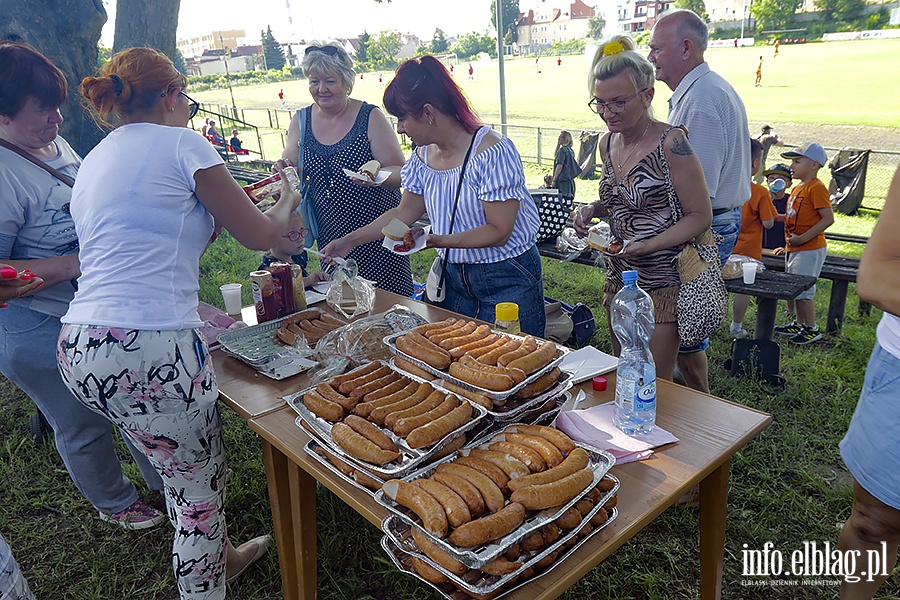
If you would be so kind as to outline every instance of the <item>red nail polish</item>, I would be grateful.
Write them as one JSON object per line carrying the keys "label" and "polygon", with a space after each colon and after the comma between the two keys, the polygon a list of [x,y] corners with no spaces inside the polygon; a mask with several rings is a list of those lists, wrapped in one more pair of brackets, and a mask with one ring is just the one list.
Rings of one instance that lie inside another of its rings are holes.
{"label": "red nail polish", "polygon": [[0,303],[0,308],[4,308],[8,306],[8,304],[6,303],[2,303],[1,305]]}
{"label": "red nail polish", "polygon": [[7,279],[11,279],[16,277],[19,273],[14,268],[7,266],[0,268],[0,277]]}
{"label": "red nail polish", "polygon": [[28,272],[24,272],[19,278],[28,280],[33,279],[37,277],[34,273]]}
{"label": "red nail polish", "polygon": [[24,274],[30,274],[33,272],[29,270],[31,269],[25,269],[21,272]]}

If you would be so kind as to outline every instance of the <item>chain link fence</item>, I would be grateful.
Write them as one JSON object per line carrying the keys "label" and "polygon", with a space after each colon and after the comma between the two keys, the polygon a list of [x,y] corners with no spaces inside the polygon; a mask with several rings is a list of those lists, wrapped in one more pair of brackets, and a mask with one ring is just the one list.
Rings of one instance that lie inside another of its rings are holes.
{"label": "chain link fence", "polygon": [[[900,129],[831,125],[781,124],[771,123],[784,142],[784,149],[776,146],[769,153],[766,167],[782,161],[780,152],[809,140],[822,144],[831,158],[841,149],[871,149],[865,183],[865,195],[862,208],[876,211],[881,209],[890,184],[900,163]],[[228,138],[232,129],[238,129],[244,148],[250,150],[252,158],[271,160],[279,159],[285,145],[287,129],[296,109],[256,108],[239,108],[218,104],[203,104],[195,125],[201,125],[204,114],[216,115],[221,122],[219,130]],[[515,144],[524,162],[545,167],[548,173],[552,168],[560,128],[529,125],[507,124],[506,133]],[[578,157],[581,146],[580,138],[583,133],[602,134],[602,130],[585,130],[578,128],[567,128],[575,140],[575,150]],[[826,184],[832,179],[826,167],[819,175]],[[751,130],[759,131],[762,124],[751,123]],[[501,129],[499,123],[488,123],[494,128]],[[403,145],[408,147],[408,141],[401,135]],[[393,126],[397,120],[389,116]],[[595,172],[599,176],[599,162]]]}

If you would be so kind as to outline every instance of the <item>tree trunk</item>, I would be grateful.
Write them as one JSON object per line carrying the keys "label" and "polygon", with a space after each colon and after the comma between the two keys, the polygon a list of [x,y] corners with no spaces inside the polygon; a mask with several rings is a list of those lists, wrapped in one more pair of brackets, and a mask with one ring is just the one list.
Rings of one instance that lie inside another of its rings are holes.
{"label": "tree trunk", "polygon": [[143,46],[158,49],[175,61],[176,33],[181,0],[117,0],[114,47],[114,52],[133,47]]}
{"label": "tree trunk", "polygon": [[[102,138],[102,133],[82,107],[80,85],[83,78],[96,73],[98,58],[98,44],[103,26],[107,19],[102,0],[0,0],[0,14],[4,15],[0,31],[0,38],[21,40],[31,44],[44,54],[65,73],[69,87],[68,100],[61,110],[65,120],[61,127],[61,134],[82,157]],[[175,29],[173,25],[172,30],[173,40]]]}

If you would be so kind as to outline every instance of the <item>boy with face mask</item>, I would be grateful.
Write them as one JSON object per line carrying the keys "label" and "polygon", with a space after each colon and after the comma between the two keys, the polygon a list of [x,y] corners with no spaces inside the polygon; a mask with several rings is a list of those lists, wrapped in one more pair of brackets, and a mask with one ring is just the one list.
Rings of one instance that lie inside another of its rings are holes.
{"label": "boy with face mask", "polygon": [[[792,177],[791,169],[787,164],[779,163],[763,172],[774,205],[779,215],[785,215]],[[775,250],[783,249],[785,245],[784,228],[783,219],[776,218],[773,227],[763,232],[763,248]]]}

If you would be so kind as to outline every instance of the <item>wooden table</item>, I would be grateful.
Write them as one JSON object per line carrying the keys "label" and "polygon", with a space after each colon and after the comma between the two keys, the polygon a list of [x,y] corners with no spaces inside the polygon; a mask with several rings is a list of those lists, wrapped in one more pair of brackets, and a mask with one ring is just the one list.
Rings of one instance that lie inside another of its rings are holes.
{"label": "wooden table", "polygon": [[793,300],[804,291],[815,285],[817,278],[810,276],[791,274],[767,269],[757,274],[755,282],[751,284],[745,284],[742,277],[725,280],[727,290],[731,293],[750,295],[757,297],[758,302],[756,316],[755,338],[759,340],[773,340],[777,311],[777,300]]}
{"label": "wooden table", "polygon": [[[730,458],[772,422],[769,415],[661,380],[658,384],[658,424],[675,435],[682,441],[659,450],[651,460],[614,467],[613,472],[621,481],[617,520],[592,538],[567,560],[565,567],[555,569],[510,596],[515,600],[549,599],[557,597],[699,482],[700,492],[701,599],[720,598]],[[366,494],[350,486],[307,455],[303,449],[310,437],[295,424],[296,414],[279,399],[286,386],[263,377],[245,377],[237,366],[231,365],[229,375],[218,378],[223,401],[244,416],[253,413],[248,424],[261,436],[285,600],[312,599],[316,597],[316,481],[320,482],[378,527],[388,512]],[[398,300],[432,320],[445,318],[446,311],[380,292],[375,311],[385,309]],[[613,400],[615,375],[611,373],[609,390],[597,393],[582,383],[588,397],[580,408]],[[303,381],[293,377],[288,385],[293,390],[299,389]]]}

